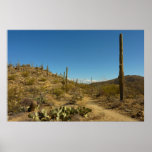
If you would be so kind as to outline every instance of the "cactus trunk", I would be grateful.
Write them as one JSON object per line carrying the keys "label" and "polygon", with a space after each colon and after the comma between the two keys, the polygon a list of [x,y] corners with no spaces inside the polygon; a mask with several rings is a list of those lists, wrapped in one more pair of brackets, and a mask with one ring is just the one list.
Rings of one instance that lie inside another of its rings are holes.
{"label": "cactus trunk", "polygon": [[124,35],[120,34],[119,41],[119,50],[120,48],[119,57],[119,80],[120,94],[120,100],[122,101],[124,98],[124,76],[123,61],[123,36]]}
{"label": "cactus trunk", "polygon": [[67,85],[68,73],[68,67],[66,67],[66,93],[67,91]]}
{"label": "cactus trunk", "polygon": [[46,68],[47,73],[47,77],[49,74],[49,68],[47,64],[47,70]]}
{"label": "cactus trunk", "polygon": [[92,83],[92,76],[91,78],[91,85]]}
{"label": "cactus trunk", "polygon": [[64,71],[63,77],[65,80],[65,73]]}

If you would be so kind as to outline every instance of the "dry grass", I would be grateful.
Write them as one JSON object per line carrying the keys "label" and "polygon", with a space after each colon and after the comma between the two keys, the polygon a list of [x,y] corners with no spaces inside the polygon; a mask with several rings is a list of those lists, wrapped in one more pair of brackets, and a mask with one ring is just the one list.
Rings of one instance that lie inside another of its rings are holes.
{"label": "dry grass", "polygon": [[26,99],[31,100],[36,102],[38,107],[41,109],[50,110],[50,109],[62,106],[71,106],[75,107],[79,106],[83,106],[92,110],[92,112],[88,113],[88,117],[83,117],[79,115],[74,115],[70,121],[135,121],[136,119],[142,121],[144,120],[144,96],[141,94],[136,94],[136,96],[130,96],[128,93],[124,102],[120,102],[118,97],[119,89],[117,84],[111,85],[105,85],[99,89],[95,86],[92,86],[85,84],[78,83],[68,80],[68,89],[65,88],[64,79],[63,77],[56,74],[52,74],[51,72],[47,75],[46,71],[38,67],[36,68],[25,65],[17,68],[11,66],[8,70],[8,113],[10,121],[33,121],[27,117],[28,113],[26,109],[27,107],[21,103]]}
{"label": "dry grass", "polygon": [[97,101],[98,105],[105,107],[107,109],[113,109],[120,113],[124,115],[131,116],[129,117],[134,118],[141,121],[144,121],[144,96],[139,96],[138,98],[132,99],[124,99],[124,101],[120,101],[118,97],[112,97],[108,98],[104,96],[105,97],[102,97]]}

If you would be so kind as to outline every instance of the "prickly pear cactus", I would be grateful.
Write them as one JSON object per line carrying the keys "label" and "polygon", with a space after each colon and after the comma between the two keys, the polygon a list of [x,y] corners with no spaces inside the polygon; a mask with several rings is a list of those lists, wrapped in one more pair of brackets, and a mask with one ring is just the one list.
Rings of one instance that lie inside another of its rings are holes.
{"label": "prickly pear cactus", "polygon": [[60,106],[62,107],[55,108],[51,110],[49,111],[51,112],[48,112],[44,109],[43,108],[40,112],[40,110],[36,110],[35,112],[29,114],[28,117],[33,119],[35,121],[52,121],[50,120],[57,121],[69,121],[71,120],[73,116],[77,114],[83,117],[87,118],[87,114],[92,111],[91,109],[83,107],[78,107],[76,108],[72,107]]}

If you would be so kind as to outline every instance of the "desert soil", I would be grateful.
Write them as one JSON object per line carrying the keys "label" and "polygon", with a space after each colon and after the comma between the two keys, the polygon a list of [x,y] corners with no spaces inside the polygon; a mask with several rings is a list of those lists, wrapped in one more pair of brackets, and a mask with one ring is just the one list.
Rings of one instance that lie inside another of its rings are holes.
{"label": "desert soil", "polygon": [[[123,115],[114,110],[109,109],[105,109],[104,107],[97,105],[96,100],[93,99],[89,97],[84,97],[83,100],[77,102],[78,105],[80,106],[84,106],[92,109],[92,112],[88,116],[87,121],[113,121],[111,122],[119,121],[123,121],[128,122],[133,121],[137,121],[137,120],[125,115]],[[29,117],[28,119],[28,114],[30,113],[26,112],[27,113],[23,112],[25,113],[21,113],[14,116],[10,116],[8,119],[10,121],[30,121]],[[64,101],[63,103],[65,103]]]}

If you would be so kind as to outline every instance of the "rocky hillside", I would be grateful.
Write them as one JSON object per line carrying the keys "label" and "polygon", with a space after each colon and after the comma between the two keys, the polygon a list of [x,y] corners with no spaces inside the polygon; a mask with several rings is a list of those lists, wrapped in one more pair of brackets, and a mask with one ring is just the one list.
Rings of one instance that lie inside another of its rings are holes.
{"label": "rocky hillside", "polygon": [[144,81],[143,77],[135,76],[125,76],[125,100],[122,102],[120,102],[119,97],[119,90],[118,79],[110,80],[109,81],[90,84],[84,84],[76,82],[66,79],[65,74],[55,74],[49,71],[48,67],[44,70],[43,66],[37,67],[33,67],[30,65],[16,65],[18,66],[9,65],[8,68],[8,119],[11,121],[132,121],[137,120],[144,121]]}
{"label": "rocky hillside", "polygon": [[[128,96],[143,95],[144,95],[144,77],[135,75],[127,75],[124,77],[125,87],[125,95]],[[98,87],[110,85],[114,85],[118,86],[119,85],[119,81],[117,77],[116,79],[114,79],[102,82],[98,82],[91,84],[91,86],[96,87]]]}
{"label": "rocky hillside", "polygon": [[[87,88],[88,90],[88,85],[84,84],[80,84],[76,82],[67,79],[67,86],[66,84],[66,80],[65,76],[51,73],[48,69],[44,70],[43,66],[39,67],[32,67],[29,65],[15,66],[9,65],[8,68],[8,115],[11,116],[18,114],[18,113],[32,111],[29,109],[35,110],[35,107],[40,109],[47,108],[62,108],[59,106],[65,106],[72,105],[76,108],[82,109],[81,108],[83,107],[79,107],[75,104],[78,100],[82,100],[88,93]],[[81,110],[80,111],[82,116],[83,110],[85,111],[85,109]]]}

